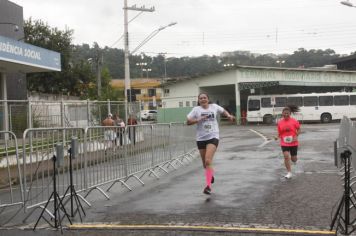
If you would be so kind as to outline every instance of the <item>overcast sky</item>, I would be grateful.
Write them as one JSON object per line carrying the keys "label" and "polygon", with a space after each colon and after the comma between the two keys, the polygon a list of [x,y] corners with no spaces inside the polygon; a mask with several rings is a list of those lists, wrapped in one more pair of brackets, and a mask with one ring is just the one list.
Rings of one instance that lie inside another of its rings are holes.
{"label": "overcast sky", "polygon": [[[348,7],[340,4],[340,0],[217,0],[128,0],[128,6],[135,5],[139,6],[144,5],[148,8],[154,6],[156,11],[143,13],[129,24],[130,50],[134,49],[153,31],[172,22],[178,23],[163,30],[137,51],[148,53],[167,53],[171,56],[178,57],[184,56],[217,55],[226,51],[244,50],[259,53],[290,53],[302,47],[308,50],[313,49],[333,49],[340,54],[349,54],[356,51],[356,8]],[[56,27],[63,30],[67,27],[74,30],[74,44],[86,43],[91,45],[96,41],[101,48],[105,46],[123,48],[123,40],[117,41],[123,34],[123,0],[10,0],[23,7],[25,19],[31,18],[45,21],[52,27]],[[138,12],[129,10],[129,19],[135,17]],[[356,0],[351,0],[356,6]]]}

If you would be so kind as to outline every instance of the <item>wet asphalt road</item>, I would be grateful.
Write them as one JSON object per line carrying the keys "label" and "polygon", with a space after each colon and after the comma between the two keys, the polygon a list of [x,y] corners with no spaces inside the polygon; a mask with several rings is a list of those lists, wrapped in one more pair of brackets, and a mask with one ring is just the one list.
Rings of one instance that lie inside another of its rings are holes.
{"label": "wet asphalt road", "polygon": [[[260,227],[291,229],[318,229],[327,230],[330,224],[332,211],[342,193],[341,182],[333,162],[333,144],[338,134],[339,124],[312,124],[302,125],[302,134],[299,139],[301,144],[298,153],[299,160],[297,166],[293,166],[294,178],[286,181],[283,177],[285,170],[279,144],[275,141],[265,142],[266,138],[276,135],[275,126],[222,126],[220,144],[214,159],[215,181],[211,197],[202,193],[205,184],[203,168],[199,159],[190,164],[168,174],[162,174],[159,180],[149,176],[145,177],[145,186],[140,185],[132,179],[130,183],[135,189],[131,193],[118,184],[110,191],[111,200],[107,200],[99,194],[92,194],[89,199],[94,206],[85,209],[87,214],[84,223],[104,223],[148,225],[194,225],[217,226]],[[127,231],[98,230],[70,231],[65,230],[65,235],[202,235],[202,232],[170,231]],[[0,230],[0,235],[21,235],[21,230]],[[47,229],[36,230],[36,235],[53,235],[54,231]],[[212,232],[205,232],[204,235],[217,235]],[[49,227],[46,223],[42,222],[41,227]],[[27,234],[31,236],[31,232],[26,230]],[[220,235],[231,235],[226,232]],[[243,232],[235,235],[245,235]]]}

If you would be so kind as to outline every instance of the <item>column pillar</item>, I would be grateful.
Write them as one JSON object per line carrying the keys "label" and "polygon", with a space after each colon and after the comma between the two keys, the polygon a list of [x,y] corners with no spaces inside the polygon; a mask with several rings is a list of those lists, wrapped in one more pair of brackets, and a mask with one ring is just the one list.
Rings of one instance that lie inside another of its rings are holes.
{"label": "column pillar", "polygon": [[236,112],[235,117],[236,115],[236,120],[237,124],[240,124],[241,118],[241,105],[240,96],[239,83],[236,83],[235,86],[235,94],[236,108]]}

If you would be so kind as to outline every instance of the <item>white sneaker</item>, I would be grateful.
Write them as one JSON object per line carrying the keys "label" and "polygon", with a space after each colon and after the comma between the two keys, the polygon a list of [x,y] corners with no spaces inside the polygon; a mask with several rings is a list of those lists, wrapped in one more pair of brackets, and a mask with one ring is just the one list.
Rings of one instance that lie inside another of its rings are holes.
{"label": "white sneaker", "polygon": [[285,178],[289,179],[292,178],[292,174],[293,173],[289,172],[285,175]]}

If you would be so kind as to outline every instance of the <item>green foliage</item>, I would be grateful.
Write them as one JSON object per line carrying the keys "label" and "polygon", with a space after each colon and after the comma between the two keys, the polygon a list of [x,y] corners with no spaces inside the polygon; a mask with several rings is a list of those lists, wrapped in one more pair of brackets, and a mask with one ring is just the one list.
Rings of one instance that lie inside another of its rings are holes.
{"label": "green foliage", "polygon": [[336,53],[335,55],[335,51],[331,49],[321,50],[317,50],[313,49],[308,51],[303,48],[300,48],[287,58],[286,65],[286,66],[291,67],[315,67],[322,66],[327,64],[331,64],[331,62],[340,57]]}
{"label": "green foliage", "polygon": [[26,128],[27,130],[27,114],[25,113],[15,113],[17,114],[14,118],[13,116],[11,121],[12,123],[12,129],[15,133],[17,135],[21,136],[23,133]]}
{"label": "green foliage", "polygon": [[65,94],[86,97],[89,93],[89,86],[95,79],[90,66],[86,61],[80,60],[73,61],[72,56],[74,48],[72,44],[72,40],[73,30],[66,29],[62,31],[56,28],[52,28],[46,23],[40,20],[32,20],[31,18],[25,21],[24,29],[25,33],[25,41],[28,43],[51,50],[59,52],[61,55],[61,66],[62,72],[35,73],[27,75],[27,83],[28,90],[46,93],[55,93],[59,94],[63,93]]}
{"label": "green foliage", "polygon": [[52,28],[47,24],[39,20],[34,21],[30,18],[29,20],[25,21],[24,29],[25,35],[25,41],[28,43],[51,50],[59,52],[61,55],[61,64],[62,72],[39,73],[29,74],[27,78],[28,84],[28,89],[32,91],[46,92],[59,93],[63,91],[68,91],[70,87],[73,82],[69,79],[64,79],[69,73],[69,65],[71,49],[71,43],[73,31],[69,30],[61,31],[56,28]]}
{"label": "green foliage", "polygon": [[110,82],[112,79],[110,75],[109,71],[106,67],[102,69],[101,77],[102,85],[102,94],[100,98],[100,100],[108,100],[108,99],[112,101],[123,101],[124,99],[124,90],[116,89],[110,86]]}

